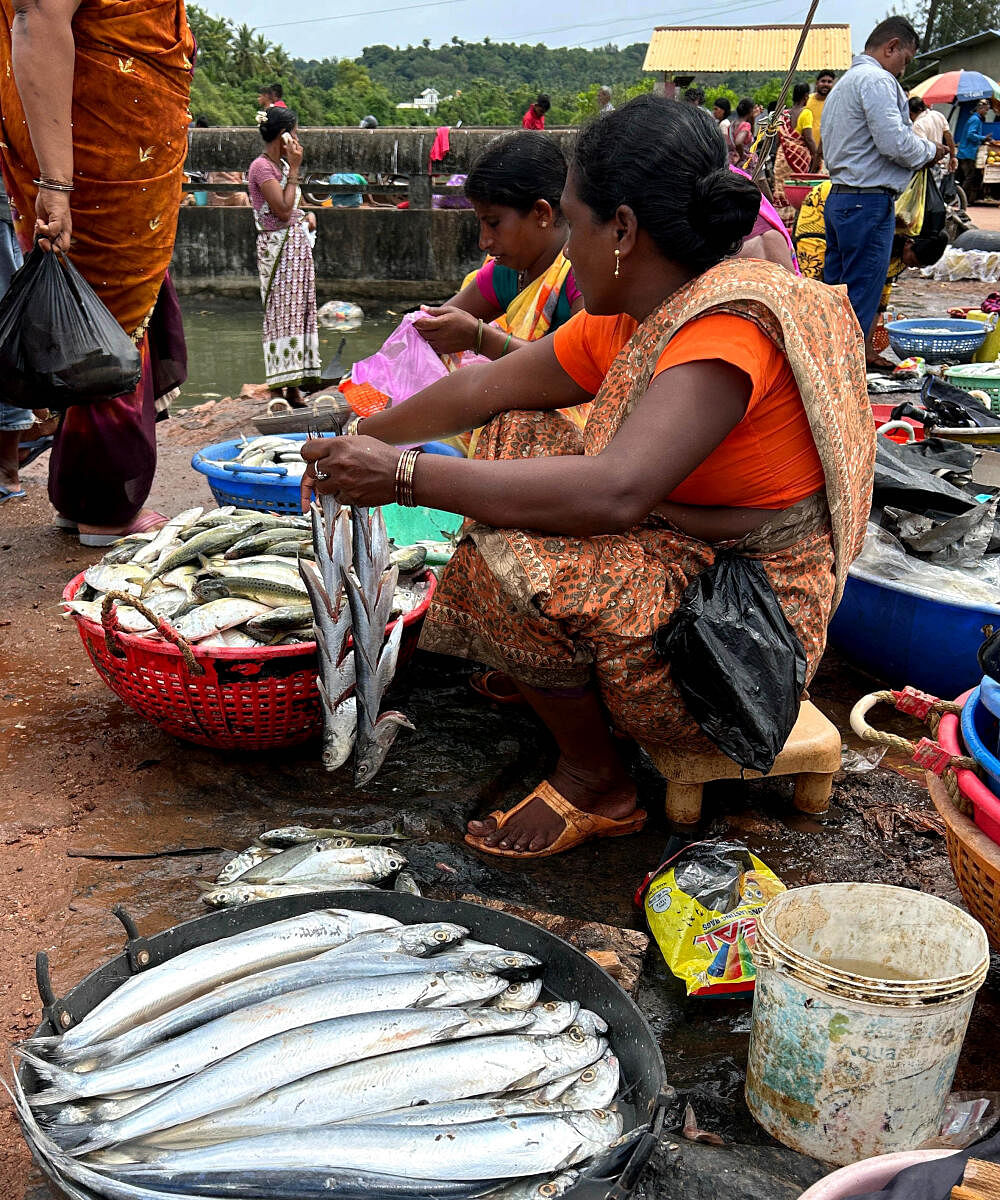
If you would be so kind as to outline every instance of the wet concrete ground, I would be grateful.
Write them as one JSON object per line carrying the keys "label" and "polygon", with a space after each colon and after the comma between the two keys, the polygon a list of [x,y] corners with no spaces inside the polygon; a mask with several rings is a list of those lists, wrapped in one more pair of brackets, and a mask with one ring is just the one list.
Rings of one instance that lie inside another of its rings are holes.
{"label": "wet concrete ground", "polygon": [[[86,658],[75,628],[59,616],[58,597],[65,582],[95,557],[49,525],[41,460],[27,474],[29,501],[0,507],[0,636],[3,648],[0,713],[6,769],[0,804],[0,876],[4,881],[2,920],[5,969],[0,991],[3,1037],[9,1044],[38,1023],[40,1008],[32,977],[35,950],[49,951],[57,992],[121,949],[122,931],[109,909],[123,902],[144,932],[156,931],[203,912],[194,881],[211,878],[226,856],[266,827],[290,822],[363,826],[400,817],[416,840],[405,848],[427,893],[443,897],[472,891],[574,916],[639,927],[642,918],[631,902],[636,885],[657,862],[668,835],[662,812],[662,782],[648,763],[632,751],[641,800],[652,818],[636,837],[589,844],[562,858],[515,865],[475,856],[460,840],[467,817],[515,802],[544,774],[554,755],[546,735],[524,711],[491,708],[468,691],[465,666],[420,654],[398,681],[393,701],[417,723],[416,733],[401,735],[384,770],[364,793],[356,793],[347,774],[326,775],[313,745],[269,754],[222,753],[178,742],[138,717],[104,686]],[[682,1200],[790,1200],[824,1172],[821,1166],[780,1146],[755,1125],[742,1099],[750,1020],[749,1002],[688,1001],[653,949],[637,997],[659,1037],[677,1098],[664,1139],[641,1183],[644,1196]],[[919,779],[882,767],[868,773],[839,777],[830,816],[820,821],[794,813],[788,780],[717,784],[706,791],[706,836],[740,836],[788,885],[844,880],[879,881],[922,889],[959,903],[942,838],[919,818],[932,807]],[[186,466],[193,448],[247,427],[253,405],[240,402],[191,413],[161,429],[162,463],[152,501],[168,513],[209,496],[206,484]],[[954,1086],[974,1090],[995,1086],[995,1031],[1000,1020],[1000,963],[996,963],[976,1006]],[[0,1110],[0,1195],[11,1200],[42,1195],[9,1110]],[[816,681],[813,700],[844,729],[851,704],[874,685],[830,655]],[[690,1099],[701,1128],[722,1135],[723,1148],[686,1142],[679,1135],[681,1111]],[[958,284],[936,310],[980,296],[983,288]],[[922,281],[912,302],[928,311]],[[150,855],[143,858],[102,858],[111,852]]]}

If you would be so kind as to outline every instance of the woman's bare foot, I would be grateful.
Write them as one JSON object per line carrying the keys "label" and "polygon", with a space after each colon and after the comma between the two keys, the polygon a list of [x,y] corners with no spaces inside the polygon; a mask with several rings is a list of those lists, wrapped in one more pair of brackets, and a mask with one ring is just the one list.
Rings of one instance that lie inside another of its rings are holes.
{"label": "woman's bare foot", "polygon": [[[630,777],[622,770],[607,776],[598,776],[575,767],[561,756],[555,770],[547,779],[552,787],[574,806],[584,811],[615,820],[630,816],[637,808],[636,788]],[[565,827],[565,821],[537,797],[499,830],[493,818],[469,821],[466,829],[472,837],[483,840],[486,846],[523,852],[540,850],[554,843]]]}
{"label": "woman's bare foot", "polygon": [[302,395],[301,390],[297,387],[289,387],[285,389],[284,398],[292,408],[303,408],[307,407],[306,402]]}

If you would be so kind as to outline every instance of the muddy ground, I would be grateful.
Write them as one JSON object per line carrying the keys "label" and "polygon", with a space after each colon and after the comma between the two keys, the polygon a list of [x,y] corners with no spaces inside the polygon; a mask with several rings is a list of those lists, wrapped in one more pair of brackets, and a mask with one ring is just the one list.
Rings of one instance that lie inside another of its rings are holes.
{"label": "muddy ground", "polygon": [[[631,895],[667,841],[659,776],[636,754],[635,768],[650,821],[640,836],[588,845],[563,858],[513,866],[475,856],[462,844],[460,832],[468,816],[517,801],[550,764],[553,748],[532,718],[521,711],[491,708],[468,691],[465,666],[420,654],[396,683],[396,704],[414,718],[418,731],[401,736],[377,781],[360,795],[346,776],[323,773],[315,745],[265,755],[217,752],[176,741],[135,715],[102,683],[86,657],[74,625],[61,617],[58,602],[63,584],[96,557],[50,525],[42,459],[25,473],[29,499],[0,506],[2,676],[0,680],[0,724],[5,767],[0,809],[0,866],[4,968],[0,982],[0,1039],[9,1044],[27,1034],[41,1019],[33,963],[40,948],[50,954],[57,993],[121,948],[122,931],[109,909],[121,902],[148,933],[203,912],[194,882],[212,877],[226,856],[266,827],[293,822],[363,826],[401,816],[415,840],[406,850],[429,893],[444,896],[473,891],[579,917],[640,926]],[[642,1180],[645,1195],[683,1200],[791,1200],[824,1169],[775,1143],[754,1124],[741,1097],[751,1015],[748,1002],[688,1002],[654,949],[647,961],[638,997],[660,1040],[678,1100],[670,1114],[670,1130]],[[882,767],[865,774],[839,776],[829,817],[819,821],[793,812],[788,781],[718,784],[708,790],[706,835],[743,838],[789,885],[844,880],[879,881],[918,888],[960,903],[931,805],[917,774]],[[260,403],[228,400],[161,425],[161,465],[151,502],[165,513],[211,498],[206,484],[187,465],[193,449],[245,428]],[[976,1006],[955,1086],[971,1090],[995,1086],[996,1033],[1000,1017],[1000,965],[997,961]],[[8,1107],[0,1108],[0,1195],[10,1200],[44,1196]],[[830,654],[814,686],[814,700],[843,730],[852,703],[874,685]],[[979,301],[987,287],[917,282],[899,289],[896,306],[908,312],[943,312],[949,305]],[[679,1138],[680,1113],[690,1099],[701,1127],[722,1135],[724,1147],[695,1144]]]}

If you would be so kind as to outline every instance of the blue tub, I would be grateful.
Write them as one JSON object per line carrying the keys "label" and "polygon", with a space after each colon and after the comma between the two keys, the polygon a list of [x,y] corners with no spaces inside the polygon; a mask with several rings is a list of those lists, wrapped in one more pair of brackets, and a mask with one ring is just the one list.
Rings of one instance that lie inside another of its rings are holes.
{"label": "blue tub", "polygon": [[[192,455],[191,466],[205,476],[218,506],[229,505],[284,515],[301,514],[300,493],[300,477],[291,475],[286,466],[242,468],[232,460],[239,451],[241,441],[237,439],[206,446]],[[460,527],[463,519],[458,514],[420,506],[408,510],[396,505],[385,505],[383,509],[389,536],[401,546],[416,540],[438,540],[446,538]],[[430,442],[422,447],[427,453],[462,457],[461,451],[444,443]],[[284,436],[289,440],[305,442],[308,435],[291,433]],[[216,460],[226,464],[222,468],[207,460]]]}
{"label": "blue tub", "polygon": [[984,706],[981,699],[981,690],[979,686],[972,691],[962,710],[961,719],[962,737],[969,755],[978,763],[985,783],[995,795],[1000,796],[1000,762],[995,753],[998,740],[998,720]]}
{"label": "blue tub", "polygon": [[855,565],[850,571],[843,599],[828,630],[830,641],[847,659],[868,673],[893,686],[911,685],[948,700],[977,685],[983,676],[976,652],[984,639],[983,625],[1000,626],[1000,606],[962,602],[956,598],[940,599],[911,588],[899,581],[886,581]]}

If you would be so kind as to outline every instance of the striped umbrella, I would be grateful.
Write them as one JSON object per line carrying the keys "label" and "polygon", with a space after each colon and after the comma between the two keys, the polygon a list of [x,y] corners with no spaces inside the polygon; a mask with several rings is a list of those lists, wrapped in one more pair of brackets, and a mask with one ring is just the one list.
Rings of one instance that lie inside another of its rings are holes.
{"label": "striped umbrella", "polygon": [[963,102],[982,99],[1000,98],[1000,84],[981,72],[966,70],[947,72],[930,77],[911,89],[909,95],[921,98],[928,105]]}

